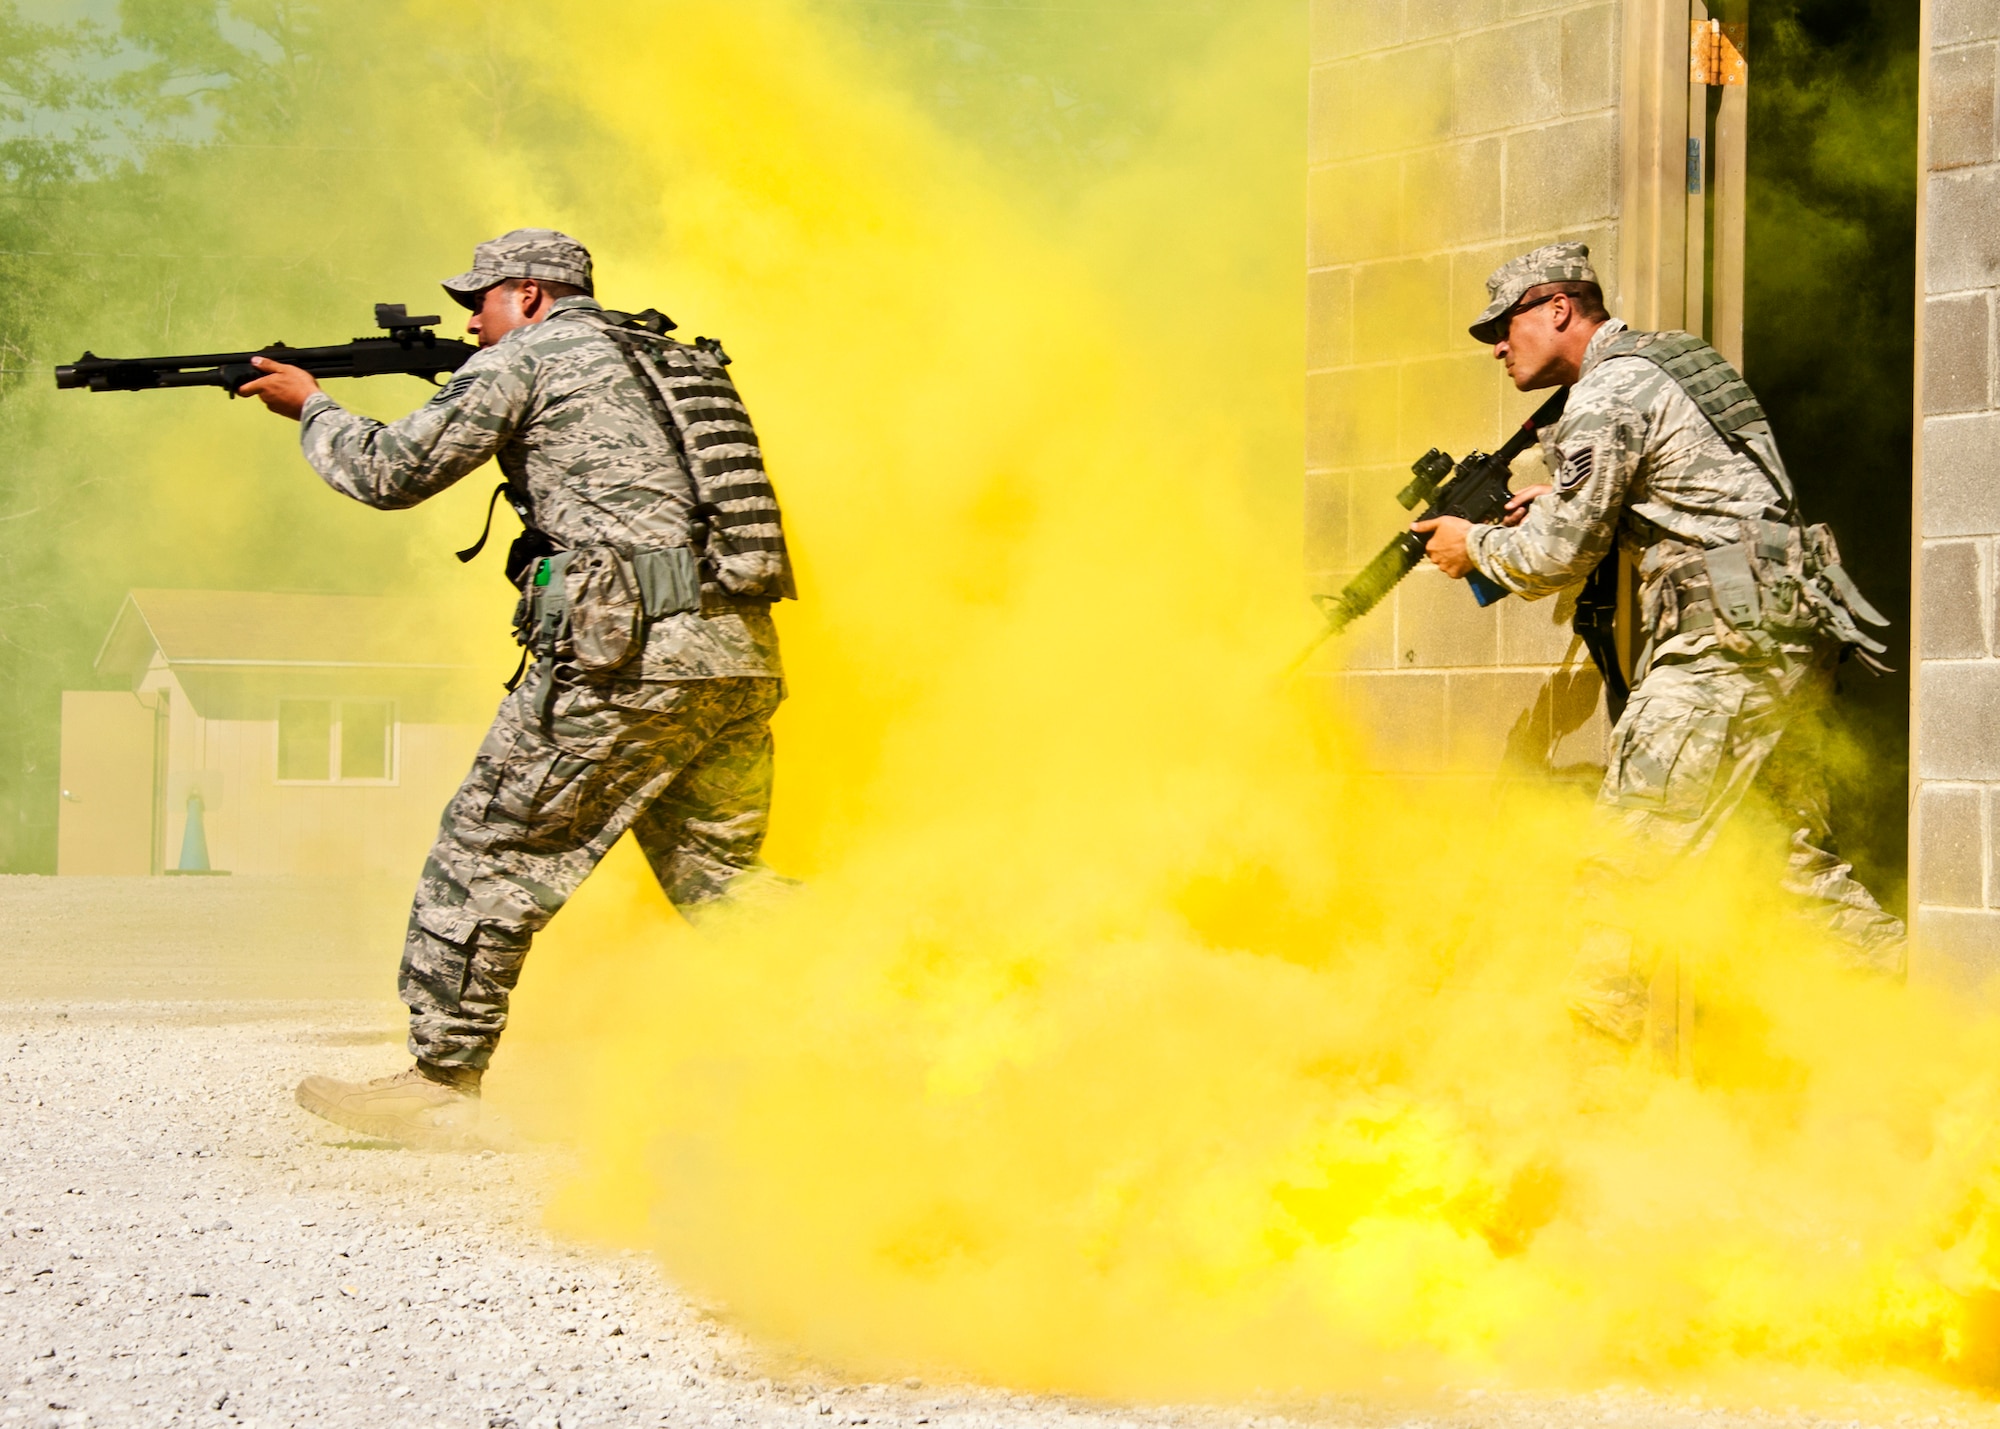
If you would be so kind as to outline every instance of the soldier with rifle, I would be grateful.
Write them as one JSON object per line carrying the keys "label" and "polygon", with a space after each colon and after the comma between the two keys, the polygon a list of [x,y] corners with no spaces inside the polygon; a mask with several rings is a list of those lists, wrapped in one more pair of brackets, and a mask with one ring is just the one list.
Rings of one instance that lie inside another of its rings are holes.
{"label": "soldier with rifle", "polygon": [[[1701,854],[1754,788],[1786,824],[1791,844],[1784,886],[1869,970],[1900,977],[1905,963],[1904,931],[1830,849],[1825,781],[1814,738],[1840,659],[1851,654],[1870,664],[1885,647],[1860,627],[1886,624],[1852,584],[1826,526],[1807,526],[1763,409],[1745,382],[1711,345],[1686,333],[1637,333],[1609,314],[1585,245],[1559,242],[1510,261],[1488,278],[1490,304],[1469,329],[1503,363],[1518,390],[1565,389],[1567,402],[1540,435],[1552,483],[1515,493],[1498,522],[1435,514],[1411,527],[1430,561],[1454,579],[1473,578],[1533,600],[1591,580],[1582,612],[1610,610],[1621,549],[1638,569],[1639,593],[1629,700],[1616,719],[1599,804],[1622,834],[1619,853],[1594,858],[1585,879],[1586,929],[1570,1009],[1583,1027],[1630,1046],[1645,1028],[1653,957],[1634,930],[1618,926],[1590,890]],[[1623,689],[1608,640],[1592,642],[1612,693]]]}
{"label": "soldier with rifle", "polygon": [[297,1093],[307,1110],[362,1132],[415,1144],[450,1144],[466,1134],[531,941],[629,828],[671,901],[688,914],[783,883],[759,860],[772,788],[771,719],[784,690],[770,604],[795,593],[779,513],[754,434],[718,343],[672,341],[664,318],[607,313],[594,299],[591,256],[578,242],[552,230],[523,229],[477,247],[473,268],[443,285],[466,308],[478,347],[425,407],[387,426],[348,411],[323,392],[311,371],[260,353],[243,394],[300,423],[304,456],[334,490],[378,509],[414,506],[495,458],[505,479],[498,490],[524,520],[508,569],[522,593],[516,629],[534,666],[511,690],[442,822],[414,898],[399,986],[410,1013],[411,1069],[361,1084],[309,1076]]}

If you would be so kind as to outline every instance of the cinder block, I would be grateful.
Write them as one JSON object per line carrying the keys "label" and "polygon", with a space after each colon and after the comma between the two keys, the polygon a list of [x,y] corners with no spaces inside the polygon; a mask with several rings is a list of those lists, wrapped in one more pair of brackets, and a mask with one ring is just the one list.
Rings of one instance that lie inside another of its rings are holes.
{"label": "cinder block", "polygon": [[1919,791],[1913,841],[1914,879],[1917,901],[1923,905],[1971,908],[1984,907],[1984,872],[1986,860],[1983,844],[1982,793],[1978,787],[1928,785]]}
{"label": "cinder block", "polygon": [[1921,611],[1922,657],[1928,659],[1980,659],[1989,652],[1986,615],[1990,586],[1984,571],[1988,544],[1981,541],[1925,541],[1919,558]]}
{"label": "cinder block", "polygon": [[1992,42],[1935,53],[1933,57],[1929,95],[1929,164],[1934,171],[1987,163],[1995,154],[1996,48]]}
{"label": "cinder block", "polygon": [[1612,218],[1616,214],[1619,135],[1615,114],[1572,120],[1508,136],[1503,221],[1508,232],[1537,232],[1575,228]]}
{"label": "cinder block", "polygon": [[1933,174],[1928,178],[1926,283],[1929,294],[1942,294],[2000,285],[2000,166]]}
{"label": "cinder block", "polygon": [[1496,24],[1503,16],[1501,0],[1405,0],[1405,27],[1409,40],[1455,35]]}
{"label": "cinder block", "polygon": [[1460,459],[1476,447],[1491,450],[1501,429],[1501,398],[1503,390],[1512,391],[1501,366],[1468,341],[1460,355],[1407,363],[1402,367],[1398,412],[1398,453],[1407,465],[1435,446]]}
{"label": "cinder block", "polygon": [[1315,62],[1337,59],[1401,43],[1404,37],[1403,0],[1312,0],[1310,21],[1311,53]]}
{"label": "cinder block", "polygon": [[1502,140],[1490,138],[1462,142],[1409,154],[1404,159],[1403,192],[1405,200],[1399,239],[1406,251],[1420,252],[1492,240],[1502,232]]}
{"label": "cinder block", "polygon": [[1449,579],[1427,562],[1411,573],[1398,588],[1397,639],[1399,665],[1408,669],[1429,669],[1495,665],[1499,651],[1498,625],[1493,612],[1479,608],[1467,584]]}
{"label": "cinder block", "polygon": [[2000,533],[2000,414],[1929,417],[1924,422],[1921,517],[1924,537],[1933,538]]}
{"label": "cinder block", "polygon": [[1504,665],[1559,665],[1574,657],[1587,662],[1589,657],[1573,649],[1577,642],[1569,622],[1574,608],[1573,592],[1558,597],[1531,601],[1512,596],[1493,607],[1499,619],[1500,641],[1500,663]]}
{"label": "cinder block", "polygon": [[1304,520],[1303,534],[1305,562],[1309,570],[1342,569],[1354,564],[1348,550],[1349,505],[1352,477],[1347,471],[1307,471],[1303,490]]}
{"label": "cinder block", "polygon": [[1982,821],[1985,855],[1985,902],[1988,907],[2000,906],[2000,790],[1988,785],[1983,790],[1984,817]]}
{"label": "cinder block", "polygon": [[1577,115],[1610,107],[1616,102],[1619,74],[1616,45],[1618,32],[1615,7],[1606,3],[1562,15],[1561,108],[1566,115]]}
{"label": "cinder block", "polygon": [[1504,765],[1515,769],[1539,771],[1547,767],[1551,742],[1550,701],[1545,696],[1548,677],[1530,672],[1455,673],[1449,678],[1447,725],[1447,762],[1460,770],[1488,770]]}
{"label": "cinder block", "polygon": [[1310,371],[1346,365],[1353,361],[1353,269],[1343,268],[1313,272],[1308,275],[1307,343],[1307,366]]}
{"label": "cinder block", "polygon": [[2000,972],[2000,913],[1918,907],[1913,921],[1910,976],[1913,983],[1970,992],[1981,988]]}
{"label": "cinder block", "polygon": [[1987,654],[1983,568],[1984,544],[1970,541],[1924,542],[1920,555],[1921,653],[1925,659],[1956,659],[1981,658]]}
{"label": "cinder block", "polygon": [[1991,406],[1991,352],[1992,346],[1991,293],[1979,292],[1929,300],[1925,303],[1924,334],[1924,403],[1926,413],[1943,413],[1981,410]]}
{"label": "cinder block", "polygon": [[1370,763],[1377,769],[1400,772],[1441,770],[1446,760],[1447,677],[1436,674],[1359,674],[1346,675],[1342,692],[1343,713],[1355,727],[1370,738]]}
{"label": "cinder block", "polygon": [[1354,57],[1312,71],[1310,90],[1309,160],[1317,164],[1405,150],[1444,141],[1450,136],[1453,104],[1449,45],[1443,42]]}
{"label": "cinder block", "polygon": [[1308,266],[1325,267],[1400,256],[1401,160],[1391,157],[1330,166],[1313,170],[1308,178]]}
{"label": "cinder block", "polygon": [[1310,71],[1308,82],[1307,162],[1310,168],[1356,156],[1356,152],[1345,147],[1350,130],[1348,119],[1354,100],[1351,79],[1355,60],[1344,60],[1331,65],[1317,66]]}
{"label": "cinder block", "polygon": [[1364,265],[1354,270],[1354,334],[1356,361],[1365,362],[1414,358],[1438,353],[1445,345],[1448,328],[1451,267],[1449,257],[1439,256]]}
{"label": "cinder block", "polygon": [[1927,662],[1918,666],[1915,728],[1912,751],[1919,777],[1926,780],[1971,781],[2000,779],[2000,662],[1956,663]]}
{"label": "cinder block", "polygon": [[1941,47],[1988,39],[2000,38],[2000,9],[1989,0],[1933,0],[1931,7],[1931,44]]}
{"label": "cinder block", "polygon": [[1310,375],[1306,382],[1307,465],[1320,469],[1392,464],[1397,461],[1396,400],[1399,372],[1393,367],[1347,369]]}
{"label": "cinder block", "polygon": [[1364,59],[1359,96],[1369,108],[1372,132],[1380,135],[1386,147],[1405,149],[1446,141],[1452,136],[1456,96],[1453,89],[1452,44],[1442,41],[1399,49],[1383,56]]}
{"label": "cinder block", "polygon": [[1478,135],[1555,118],[1560,114],[1563,48],[1560,19],[1551,15],[1466,35],[1455,42],[1452,53],[1452,85],[1456,101],[1453,119],[1455,131],[1462,136]]}

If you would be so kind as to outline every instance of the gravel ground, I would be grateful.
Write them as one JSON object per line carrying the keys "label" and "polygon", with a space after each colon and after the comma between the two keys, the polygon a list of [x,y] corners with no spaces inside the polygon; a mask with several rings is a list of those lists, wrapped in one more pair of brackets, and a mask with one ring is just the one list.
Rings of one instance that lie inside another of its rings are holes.
{"label": "gravel ground", "polygon": [[[1987,1403],[1927,1388],[1856,1390],[1839,1414],[1718,1410],[1694,1400],[1623,1391],[1560,1400],[1471,1392],[1438,1399],[1239,1407],[1131,1407],[1020,1395],[984,1388],[852,1384],[754,1345],[675,1290],[648,1258],[559,1241],[541,1228],[538,1206],[564,1165],[560,1148],[421,1155],[360,1138],[299,1112],[289,1091],[307,1070],[365,1077],[398,1065],[391,1006],[325,992],[367,984],[376,955],[348,967],[321,959],[262,969],[261,998],[244,995],[246,960],[272,950],[155,936],[121,944],[117,928],[146,929],[148,899],[179,917],[217,900],[265,899],[236,890],[103,889],[116,929],[91,923],[87,899],[44,880],[0,880],[0,1303],[0,1425],[445,1425],[489,1429],[590,1425],[936,1426],[940,1429],[1353,1426],[1633,1425],[2000,1424]],[[120,989],[169,987],[204,997],[120,996]],[[52,972],[67,967],[69,996],[49,996]]]}

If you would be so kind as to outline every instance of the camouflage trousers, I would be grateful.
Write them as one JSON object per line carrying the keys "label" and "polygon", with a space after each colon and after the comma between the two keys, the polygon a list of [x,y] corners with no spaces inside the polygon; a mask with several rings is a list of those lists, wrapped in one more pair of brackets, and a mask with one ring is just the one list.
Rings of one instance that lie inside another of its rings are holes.
{"label": "camouflage trousers", "polygon": [[1782,885],[1802,915],[1833,934],[1857,969],[1900,978],[1906,969],[1905,931],[1832,851],[1824,757],[1824,717],[1834,686],[1831,659],[1796,658],[1771,665],[1748,664],[1718,652],[1684,663],[1659,665],[1647,672],[1614,732],[1609,763],[1597,804],[1608,825],[1606,849],[1587,861],[1579,896],[1584,939],[1571,975],[1570,1009],[1578,1021],[1621,1042],[1635,1042],[1644,1030],[1658,953],[1604,910],[1612,888],[1663,876],[1679,863],[1702,855],[1747,798],[1756,797],[1789,834],[1790,848]]}
{"label": "camouflage trousers", "polygon": [[632,680],[560,681],[546,727],[533,711],[533,679],[505,699],[467,777],[445,811],[413,904],[400,977],[400,995],[411,1011],[410,1051],[433,1064],[485,1067],[506,1024],[509,1004],[534,934],[547,924],[625,831],[631,830],[671,902],[687,911],[775,876],[759,862],[772,790],[773,752],[769,722],[782,697],[777,678],[716,678],[664,683]]}

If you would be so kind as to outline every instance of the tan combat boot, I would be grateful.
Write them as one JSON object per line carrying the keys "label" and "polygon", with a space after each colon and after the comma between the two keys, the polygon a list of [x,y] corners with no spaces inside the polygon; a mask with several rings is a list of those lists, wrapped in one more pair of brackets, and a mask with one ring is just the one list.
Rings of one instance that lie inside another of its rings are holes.
{"label": "tan combat boot", "polygon": [[454,1149],[469,1146],[478,1124],[480,1071],[473,1068],[431,1067],[421,1063],[401,1072],[362,1083],[343,1082],[326,1076],[308,1076],[298,1085],[295,1095],[299,1105],[313,1114],[363,1134],[423,1149]]}

